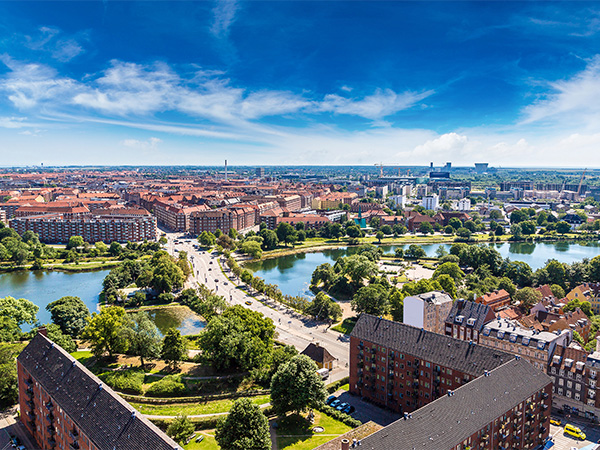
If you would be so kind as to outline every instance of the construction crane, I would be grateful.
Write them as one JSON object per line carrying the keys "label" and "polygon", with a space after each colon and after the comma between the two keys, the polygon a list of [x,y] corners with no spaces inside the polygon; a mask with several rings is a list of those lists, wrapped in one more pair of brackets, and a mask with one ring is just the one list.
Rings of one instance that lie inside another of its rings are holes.
{"label": "construction crane", "polygon": [[373,164],[376,166],[379,166],[380,172],[380,177],[383,177],[383,169],[384,165],[382,163],[376,164],[378,163]]}
{"label": "construction crane", "polygon": [[585,174],[586,174],[587,168],[585,168],[581,176],[577,191],[577,194],[579,197],[581,189]]}

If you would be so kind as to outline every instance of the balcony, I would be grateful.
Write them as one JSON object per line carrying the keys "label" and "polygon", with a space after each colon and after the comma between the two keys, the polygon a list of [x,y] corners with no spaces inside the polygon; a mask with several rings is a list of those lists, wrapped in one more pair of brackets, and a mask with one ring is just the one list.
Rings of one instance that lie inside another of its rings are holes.
{"label": "balcony", "polygon": [[50,413],[46,415],[46,418],[49,423],[52,424],[54,420],[54,415],[51,413]]}
{"label": "balcony", "polygon": [[72,442],[74,443],[69,444],[69,449],[72,450],[79,450],[80,448],[79,444],[76,442]]}
{"label": "balcony", "polygon": [[33,398],[34,394],[34,392],[32,388],[30,387],[26,389],[26,395],[30,397],[31,398]]}
{"label": "balcony", "polygon": [[542,400],[543,399],[546,399],[550,396],[545,392],[544,391],[541,395]]}
{"label": "balcony", "polygon": [[46,427],[47,431],[50,435],[54,435],[55,431],[54,427],[50,425]]}
{"label": "balcony", "polygon": [[33,385],[33,381],[31,377],[29,378],[24,380],[24,382],[28,387],[32,387]]}

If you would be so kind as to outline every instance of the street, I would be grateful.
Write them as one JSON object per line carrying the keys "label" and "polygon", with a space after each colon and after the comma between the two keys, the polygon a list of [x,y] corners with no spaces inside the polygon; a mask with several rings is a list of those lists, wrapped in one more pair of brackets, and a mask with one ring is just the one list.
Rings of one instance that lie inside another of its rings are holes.
{"label": "street", "polygon": [[[330,376],[329,381],[334,382],[348,375],[349,347],[349,339],[338,332],[327,330],[327,324],[311,320],[276,302],[261,295],[256,298],[247,294],[245,285],[240,282],[239,286],[233,283],[234,276],[225,265],[224,259],[206,251],[194,249],[197,240],[183,238],[177,233],[167,233],[168,242],[165,247],[169,253],[176,256],[174,251],[179,250],[186,251],[192,267],[192,275],[187,283],[187,287],[196,287],[200,283],[224,297],[232,305],[238,304],[258,312],[272,319],[278,335],[277,340],[296,347],[300,351],[304,350],[309,343],[318,343],[329,351],[338,361]],[[219,258],[224,271],[230,276],[231,280],[222,272],[219,263]],[[176,239],[179,243],[175,244]]]}
{"label": "street", "polygon": [[[563,417],[558,417],[562,422],[560,426],[550,425],[550,437],[551,435],[555,444],[551,449],[562,450],[570,450],[574,448],[579,449],[594,443],[597,443],[600,438],[600,427],[594,426],[587,422],[579,421],[572,418],[566,419]],[[575,438],[564,433],[564,426],[568,423],[580,428],[586,435],[586,440],[582,441]]]}

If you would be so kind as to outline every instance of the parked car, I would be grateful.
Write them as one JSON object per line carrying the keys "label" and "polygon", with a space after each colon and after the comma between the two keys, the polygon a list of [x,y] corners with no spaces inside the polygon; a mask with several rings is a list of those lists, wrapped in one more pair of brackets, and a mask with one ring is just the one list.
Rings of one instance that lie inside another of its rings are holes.
{"label": "parked car", "polygon": [[355,411],[355,408],[353,406],[348,404],[345,408],[341,410],[343,413],[350,414]]}
{"label": "parked car", "polygon": [[330,406],[334,408],[336,408],[341,402],[341,400],[337,399],[336,399],[330,403]]}
{"label": "parked car", "polygon": [[344,402],[342,403],[335,408],[339,411],[342,411],[344,409],[348,406],[351,406],[348,403]]}
{"label": "parked car", "polygon": [[328,405],[336,399],[336,396],[335,395],[331,395],[327,398],[326,403]]}
{"label": "parked car", "polygon": [[586,438],[586,434],[579,428],[573,425],[569,424],[566,424],[564,428],[564,433],[578,439],[585,440]]}
{"label": "parked car", "polygon": [[560,426],[561,424],[561,420],[553,418],[551,418],[550,421],[550,423],[556,426]]}

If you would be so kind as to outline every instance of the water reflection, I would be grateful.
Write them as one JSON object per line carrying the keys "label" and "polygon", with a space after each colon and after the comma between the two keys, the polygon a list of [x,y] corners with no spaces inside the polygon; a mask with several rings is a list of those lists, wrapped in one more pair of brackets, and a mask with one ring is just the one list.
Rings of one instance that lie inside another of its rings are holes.
{"label": "water reflection", "polygon": [[170,328],[178,329],[182,335],[190,335],[197,334],[202,331],[206,324],[198,315],[185,306],[171,306],[162,308],[154,308],[147,311],[150,317],[154,322],[163,336]]}

